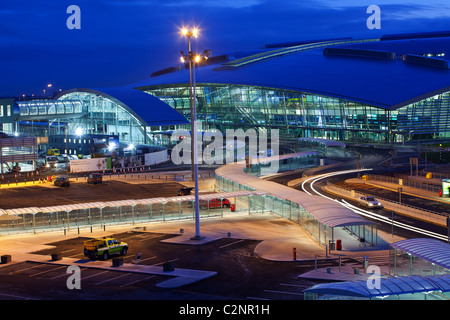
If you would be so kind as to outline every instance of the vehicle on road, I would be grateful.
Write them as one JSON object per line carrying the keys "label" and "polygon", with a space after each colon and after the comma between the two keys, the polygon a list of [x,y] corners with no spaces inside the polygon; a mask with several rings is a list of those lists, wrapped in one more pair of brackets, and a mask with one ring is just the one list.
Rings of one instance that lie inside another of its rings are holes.
{"label": "vehicle on road", "polygon": [[219,208],[230,208],[231,206],[231,204],[229,200],[225,198],[219,198],[215,199],[212,199],[208,201],[206,200],[201,200],[199,204],[199,208],[204,209],[208,208],[208,204],[210,209]]}
{"label": "vehicle on road", "polygon": [[46,156],[46,165],[48,168],[52,168],[57,166],[58,161],[57,157],[52,155],[53,156]]}
{"label": "vehicle on road", "polygon": [[102,183],[102,174],[100,173],[91,173],[88,178],[87,181],[88,183],[93,184]]}
{"label": "vehicle on road", "polygon": [[66,187],[70,186],[70,182],[69,177],[65,176],[59,176],[54,179],[54,185],[57,186],[62,187]]}
{"label": "vehicle on road", "polygon": [[92,259],[97,259],[99,258],[105,260],[112,255],[126,255],[128,248],[128,244],[125,242],[121,242],[114,238],[108,237],[104,237],[100,238],[84,241],[84,255]]}
{"label": "vehicle on road", "polygon": [[358,201],[359,205],[363,206],[370,209],[373,208],[383,208],[383,205],[377,200],[372,196],[362,196]]}

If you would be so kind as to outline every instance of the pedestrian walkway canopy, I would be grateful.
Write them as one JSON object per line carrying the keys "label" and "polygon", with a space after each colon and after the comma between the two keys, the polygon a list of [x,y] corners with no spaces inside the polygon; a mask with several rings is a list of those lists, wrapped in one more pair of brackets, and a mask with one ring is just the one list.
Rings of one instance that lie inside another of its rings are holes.
{"label": "pedestrian walkway canopy", "polygon": [[395,277],[385,277],[380,278],[379,287],[370,281],[372,280],[364,281],[365,280],[328,283],[318,284],[309,288],[304,291],[305,296],[305,300],[322,299],[336,299],[344,297],[352,298],[375,299],[373,298],[386,299],[405,299],[409,300],[424,299],[440,299],[444,298],[443,294],[450,292],[450,275],[441,275],[439,276],[417,276]]}
{"label": "pedestrian walkway canopy", "polygon": [[[344,207],[337,202],[315,195],[310,195],[290,187],[280,184],[255,177],[244,172],[246,165],[244,161],[234,163],[225,165],[216,170],[216,175],[229,179],[237,183],[271,195],[283,200],[294,202],[299,205],[314,216],[318,221],[330,227],[340,227],[354,225],[373,225],[373,223],[365,219],[346,207]],[[301,152],[299,153],[264,158],[260,161],[267,163],[273,161],[282,161],[290,158],[301,157],[306,157],[312,155],[312,152]]]}
{"label": "pedestrian walkway canopy", "polygon": [[[224,165],[216,170],[216,188],[223,191],[249,190],[266,192],[262,206],[274,213],[301,225],[321,244],[328,245],[330,241],[335,241],[335,228],[340,228],[351,234],[355,241],[360,241],[370,245],[376,245],[377,237],[373,235],[376,230],[376,224],[363,218],[353,211],[330,199],[314,195],[310,195],[290,187],[277,183],[259,178],[244,172],[247,164],[243,161]],[[252,162],[253,168],[261,163],[278,163],[278,167],[282,162],[292,158],[305,158],[305,161],[299,161],[298,164],[304,167],[311,166],[316,158],[314,152],[302,152],[264,158]]]}
{"label": "pedestrian walkway canopy", "polygon": [[[195,201],[195,195],[187,195],[185,196],[167,197],[147,198],[143,199],[121,200],[115,201],[93,202],[65,205],[42,207],[32,207],[9,209],[0,209],[0,215],[15,215],[32,214],[58,212],[69,212],[74,210],[98,208],[113,207],[135,206],[137,205],[154,204],[173,203]],[[259,196],[265,195],[265,193],[261,191],[254,191],[242,190],[242,191],[215,193],[199,195],[199,201],[208,201],[221,198],[232,198],[250,196],[256,195]]]}
{"label": "pedestrian walkway canopy", "polygon": [[449,244],[439,240],[427,238],[416,238],[412,239],[408,239],[396,242],[391,244],[392,248],[400,249],[416,257],[419,257],[430,262],[450,270],[450,246]]}

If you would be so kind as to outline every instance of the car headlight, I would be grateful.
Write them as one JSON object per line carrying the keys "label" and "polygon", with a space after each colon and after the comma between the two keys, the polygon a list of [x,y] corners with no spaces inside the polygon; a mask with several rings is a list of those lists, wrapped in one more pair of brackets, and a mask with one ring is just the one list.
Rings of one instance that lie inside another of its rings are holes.
{"label": "car headlight", "polygon": [[373,204],[371,203],[369,203],[369,206],[373,206]]}

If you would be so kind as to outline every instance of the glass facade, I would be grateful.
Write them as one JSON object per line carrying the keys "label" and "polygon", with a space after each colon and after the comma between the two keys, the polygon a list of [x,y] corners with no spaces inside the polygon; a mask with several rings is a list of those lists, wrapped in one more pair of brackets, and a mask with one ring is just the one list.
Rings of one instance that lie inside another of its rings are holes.
{"label": "glass facade", "polygon": [[[205,84],[198,84],[196,88],[197,114],[205,129],[214,128],[221,130],[251,127],[256,128],[276,128],[280,130],[280,138],[297,138],[301,137],[320,138],[353,142],[365,142],[385,144],[450,137],[450,101],[448,92],[431,97],[395,110],[389,110],[347,100],[303,92],[252,86]],[[159,98],[170,105],[190,121],[189,86],[153,86],[138,88]]]}
{"label": "glass facade", "polygon": [[[138,144],[147,143],[151,141],[150,135],[145,136],[146,125],[142,123],[127,110],[116,103],[104,97],[95,94],[83,92],[73,92],[60,97],[58,101],[81,101],[86,107],[86,111],[82,117],[59,119],[56,121],[64,123],[70,123],[68,135],[75,135],[79,129],[85,134],[118,135],[120,142]],[[61,135],[66,132],[60,132]]]}

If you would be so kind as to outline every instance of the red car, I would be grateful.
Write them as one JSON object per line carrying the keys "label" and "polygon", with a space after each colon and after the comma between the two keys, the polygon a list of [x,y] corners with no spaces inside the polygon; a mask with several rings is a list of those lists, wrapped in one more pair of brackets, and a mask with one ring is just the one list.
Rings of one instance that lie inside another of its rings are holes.
{"label": "red car", "polygon": [[[219,208],[230,208],[231,206],[231,204],[229,200],[225,198],[217,198],[219,199],[215,199],[209,200],[209,207],[210,209]],[[201,200],[199,204],[199,205],[201,209],[205,209],[208,208],[208,201],[205,200]]]}

